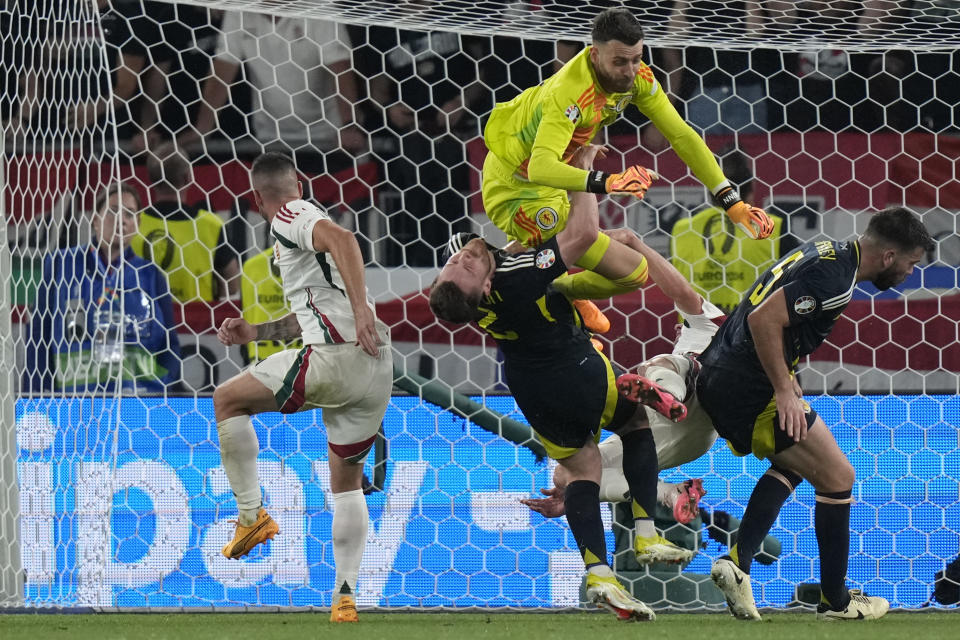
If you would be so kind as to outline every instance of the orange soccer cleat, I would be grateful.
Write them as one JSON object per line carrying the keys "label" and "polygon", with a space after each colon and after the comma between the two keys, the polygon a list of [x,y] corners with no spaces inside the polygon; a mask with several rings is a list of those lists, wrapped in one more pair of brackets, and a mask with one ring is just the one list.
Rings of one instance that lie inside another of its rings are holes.
{"label": "orange soccer cleat", "polygon": [[252,526],[246,527],[237,522],[234,537],[221,551],[224,556],[231,559],[238,559],[247,555],[254,547],[271,539],[280,532],[277,524],[262,507],[258,513],[257,519]]}
{"label": "orange soccer cleat", "polygon": [[608,332],[611,327],[611,323],[604,313],[590,300],[579,299],[571,301],[583,319],[584,327],[591,332],[601,334]]}
{"label": "orange soccer cleat", "polygon": [[358,622],[358,617],[356,605],[354,598],[350,595],[339,595],[339,597],[335,596],[335,601],[331,608],[331,614],[330,621],[336,623],[341,623]]}

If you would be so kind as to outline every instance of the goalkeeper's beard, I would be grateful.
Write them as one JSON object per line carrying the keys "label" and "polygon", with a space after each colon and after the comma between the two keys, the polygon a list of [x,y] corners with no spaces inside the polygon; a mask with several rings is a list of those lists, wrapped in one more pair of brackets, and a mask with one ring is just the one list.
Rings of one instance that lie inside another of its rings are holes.
{"label": "goalkeeper's beard", "polygon": [[599,67],[595,66],[595,72],[602,88],[608,93],[622,93],[630,91],[633,86],[634,79],[632,77],[628,78],[624,78],[617,76],[611,76],[602,71]]}

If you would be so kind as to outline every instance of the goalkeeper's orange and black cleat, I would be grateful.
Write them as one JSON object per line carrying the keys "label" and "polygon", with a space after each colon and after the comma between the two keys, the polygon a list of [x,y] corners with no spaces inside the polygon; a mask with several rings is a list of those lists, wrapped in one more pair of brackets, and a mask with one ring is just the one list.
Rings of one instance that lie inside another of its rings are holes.
{"label": "goalkeeper's orange and black cleat", "polygon": [[675,422],[679,422],[686,418],[687,412],[685,405],[668,392],[654,382],[640,375],[627,373],[618,377],[616,383],[620,395],[628,399],[650,407],[662,415]]}
{"label": "goalkeeper's orange and black cleat", "polygon": [[231,559],[238,559],[248,555],[254,547],[271,539],[280,532],[277,524],[265,510],[260,508],[256,522],[252,526],[246,527],[237,522],[234,537],[221,551],[224,556]]}
{"label": "goalkeeper's orange and black cleat", "polygon": [[603,334],[609,331],[611,327],[611,323],[604,313],[592,302],[592,301],[591,300],[572,300],[573,304],[583,319],[584,327],[593,333]]}

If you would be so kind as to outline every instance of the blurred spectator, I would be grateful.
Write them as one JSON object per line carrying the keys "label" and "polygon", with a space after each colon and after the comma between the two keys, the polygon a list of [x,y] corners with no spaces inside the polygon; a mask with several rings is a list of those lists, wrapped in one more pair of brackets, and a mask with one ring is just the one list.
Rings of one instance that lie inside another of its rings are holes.
{"label": "blurred spectator", "polygon": [[164,138],[172,137],[174,130],[186,123],[185,103],[172,98],[181,117],[172,122],[169,111],[161,117],[166,97],[171,97],[171,78],[180,70],[183,57],[186,53],[197,48],[197,40],[212,29],[209,10],[188,5],[142,0],[97,0],[102,13],[101,23],[107,44],[107,65],[115,75],[112,81],[112,102],[103,96],[81,101],[70,108],[67,115],[68,125],[81,128],[91,126],[104,116],[112,106],[120,140],[128,140],[134,152],[138,152]]}
{"label": "blurred spectator", "polygon": [[[252,134],[263,149],[280,147],[297,152],[330,152],[341,148],[352,155],[366,150],[366,136],[354,121],[354,107],[360,97],[360,86],[351,67],[351,44],[347,30],[334,22],[296,17],[286,17],[244,12],[226,12],[223,17],[222,32],[212,64],[212,74],[205,82],[195,126],[179,136],[181,146],[194,143],[216,128],[219,112],[226,103],[232,84],[243,66],[245,79],[250,83],[252,91]],[[343,167],[330,165],[329,160],[325,166],[303,167],[307,173],[335,172]]]}
{"label": "blurred spectator", "polygon": [[[744,294],[762,272],[786,249],[787,240],[780,237],[784,230],[783,219],[776,215],[770,216],[774,223],[774,230],[770,237],[762,240],[753,240],[729,219],[721,208],[710,206],[689,217],[678,220],[673,227],[671,234],[671,261],[684,278],[693,284],[695,290],[705,298],[728,313],[740,302]],[[753,177],[747,157],[738,150],[721,151],[721,164],[724,174],[738,189],[744,201],[754,201]]]}
{"label": "blurred spectator", "polygon": [[[674,100],[681,98],[686,101],[686,121],[704,134],[757,133],[767,130],[767,79],[781,66],[778,52],[766,49],[732,50],[709,47],[688,47],[684,49],[664,49],[664,70],[667,74],[671,96]],[[715,33],[720,29],[730,40],[741,40],[757,28],[754,15],[746,11],[748,3],[691,2],[679,0],[674,3],[674,12],[670,22],[673,35],[690,34],[705,30]]]}
{"label": "blurred spectator", "polygon": [[64,249],[48,255],[44,260],[43,277],[31,315],[31,323],[28,337],[24,383],[24,392],[76,392],[90,390],[111,392],[119,379],[123,392],[131,394],[164,392],[180,379],[180,350],[171,300],[165,276],[155,265],[135,255],[130,248],[130,240],[136,232],[140,203],[136,192],[130,185],[113,183],[97,196],[91,223],[93,235],[90,245]]}
{"label": "blurred spectator", "polygon": [[367,47],[357,55],[360,73],[370,80],[371,96],[385,115],[385,127],[375,132],[374,151],[384,163],[388,182],[399,191],[395,206],[388,209],[389,236],[393,244],[388,249],[387,263],[414,266],[435,266],[437,247],[443,246],[451,234],[469,227],[467,200],[465,196],[470,190],[470,169],[467,163],[465,141],[480,135],[475,103],[486,91],[479,76],[477,61],[484,56],[485,40],[449,32],[426,32],[388,27],[369,27]]}
{"label": "blurred spectator", "polygon": [[[281,319],[292,313],[285,297],[279,271],[273,261],[274,252],[272,247],[251,257],[243,263],[241,293],[243,319],[253,324],[257,324]],[[300,339],[289,341],[268,340],[251,342],[244,346],[243,356],[246,362],[257,362],[274,353],[291,348],[299,348],[303,345]]]}
{"label": "blurred spectator", "polygon": [[776,22],[767,24],[768,29],[810,36],[811,45],[807,50],[783,54],[783,70],[770,76],[770,91],[777,108],[770,115],[770,129],[784,127],[792,131],[803,132],[815,130],[875,132],[882,129],[909,130],[917,126],[917,106],[932,98],[904,93],[902,80],[912,72],[913,62],[910,55],[891,50],[881,53],[843,49],[821,43],[851,38],[886,43],[890,33],[903,18],[907,4],[890,0],[868,0],[864,2],[828,2],[816,0],[797,3],[784,9]]}
{"label": "blurred spectator", "polygon": [[234,298],[239,290],[239,263],[236,252],[227,244],[223,218],[205,209],[205,204],[188,205],[183,202],[187,189],[192,183],[192,170],[188,161],[181,153],[167,146],[149,155],[147,165],[153,195],[152,206],[144,210],[140,218],[140,231],[133,241],[133,248],[137,255],[151,260],[163,269],[169,279],[171,294],[181,303],[199,300],[211,302],[224,298]]}
{"label": "blurred spectator", "polygon": [[79,3],[64,3],[51,0],[15,0],[5,3],[0,15],[0,30],[4,37],[0,67],[5,69],[4,104],[0,116],[4,119],[7,139],[23,136],[29,139],[60,138],[63,134],[61,121],[68,101],[74,101],[87,95],[84,91],[97,91],[96,87],[78,87],[77,69],[85,69],[83,21],[89,18],[89,8]]}

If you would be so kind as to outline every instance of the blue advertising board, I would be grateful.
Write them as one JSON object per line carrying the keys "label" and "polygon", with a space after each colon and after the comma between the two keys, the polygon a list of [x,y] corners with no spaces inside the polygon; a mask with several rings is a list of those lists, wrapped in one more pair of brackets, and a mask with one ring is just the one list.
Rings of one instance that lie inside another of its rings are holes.
{"label": "blue advertising board", "polygon": [[[332,509],[322,413],[267,414],[254,420],[262,450],[258,461],[268,509],[280,525],[281,535],[241,562],[222,558],[219,548],[231,537],[237,510],[219,459],[211,399],[67,399],[33,398],[17,401],[22,552],[29,605],[135,607],[329,606],[334,575],[331,536]],[[383,425],[389,448],[384,491],[367,496],[371,522],[357,593],[360,606],[553,607],[576,605],[582,565],[564,519],[545,520],[516,501],[550,485],[550,469],[528,451],[414,397],[394,397]],[[917,607],[928,601],[933,574],[958,552],[960,509],[956,478],[960,477],[960,398],[952,396],[810,397],[856,468],[849,579],[855,585],[891,599],[894,606]],[[771,566],[754,565],[755,592],[761,606],[784,606],[793,599],[795,584],[817,581],[818,564],[813,523],[813,490],[804,483],[785,507],[772,534],[781,540],[784,554]],[[708,491],[701,506],[741,516],[753,485],[767,465],[753,458],[734,458],[721,440],[701,459],[661,475],[668,482],[701,476]],[[714,543],[699,554],[685,570],[708,574],[711,559],[724,550]],[[510,396],[485,398],[487,407],[522,420]]]}

